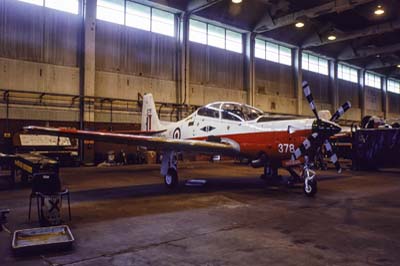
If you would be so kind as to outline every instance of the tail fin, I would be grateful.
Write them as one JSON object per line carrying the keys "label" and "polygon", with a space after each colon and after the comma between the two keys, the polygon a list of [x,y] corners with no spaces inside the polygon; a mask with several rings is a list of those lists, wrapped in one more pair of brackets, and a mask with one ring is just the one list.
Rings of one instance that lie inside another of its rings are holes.
{"label": "tail fin", "polygon": [[150,94],[145,94],[143,97],[142,113],[141,122],[141,131],[155,131],[160,130],[162,129],[158,115],[156,109],[154,101],[152,94],[148,93]]}

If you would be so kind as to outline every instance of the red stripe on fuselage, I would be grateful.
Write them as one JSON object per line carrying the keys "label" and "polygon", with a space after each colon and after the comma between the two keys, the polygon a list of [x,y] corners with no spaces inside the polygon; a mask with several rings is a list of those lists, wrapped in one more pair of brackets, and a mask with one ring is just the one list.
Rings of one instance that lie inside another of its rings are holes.
{"label": "red stripe on fuselage", "polygon": [[[240,145],[240,152],[245,155],[255,158],[261,153],[265,153],[271,158],[279,160],[290,159],[293,149],[299,147],[306,137],[311,134],[311,129],[299,130],[291,134],[289,132],[285,131],[257,132],[232,134],[218,135],[214,137],[228,138],[236,142]],[[208,136],[191,138],[197,140],[206,140]]]}

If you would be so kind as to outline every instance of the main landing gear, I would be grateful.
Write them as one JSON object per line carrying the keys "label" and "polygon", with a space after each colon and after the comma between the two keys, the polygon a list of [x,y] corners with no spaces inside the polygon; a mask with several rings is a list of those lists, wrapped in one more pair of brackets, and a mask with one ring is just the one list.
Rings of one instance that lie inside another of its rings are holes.
{"label": "main landing gear", "polygon": [[161,174],[164,178],[164,182],[167,187],[172,189],[176,187],[177,186],[179,182],[178,178],[177,165],[177,158],[176,153],[171,151],[172,152],[167,152],[163,153],[163,156],[161,164]]}
{"label": "main landing gear", "polygon": [[282,178],[282,176],[278,175],[278,169],[277,167],[273,167],[268,164],[264,166],[264,171],[262,175],[259,177],[262,179],[268,184],[266,185],[279,185],[283,183]]}

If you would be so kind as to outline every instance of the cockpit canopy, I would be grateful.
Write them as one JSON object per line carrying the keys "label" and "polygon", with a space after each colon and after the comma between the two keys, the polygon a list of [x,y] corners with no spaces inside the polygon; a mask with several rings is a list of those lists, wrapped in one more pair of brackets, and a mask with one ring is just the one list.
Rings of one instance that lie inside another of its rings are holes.
{"label": "cockpit canopy", "polygon": [[215,118],[219,119],[220,117],[223,119],[237,121],[247,121],[254,120],[263,115],[262,111],[249,105],[231,102],[218,102],[214,103],[211,103],[197,110],[197,115]]}

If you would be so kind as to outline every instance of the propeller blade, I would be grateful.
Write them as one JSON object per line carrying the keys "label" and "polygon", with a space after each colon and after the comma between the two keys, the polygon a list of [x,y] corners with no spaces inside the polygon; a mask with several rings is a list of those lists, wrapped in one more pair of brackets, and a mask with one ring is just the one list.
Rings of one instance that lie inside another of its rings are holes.
{"label": "propeller blade", "polygon": [[292,155],[292,160],[296,160],[306,153],[307,150],[311,147],[312,143],[313,142],[317,139],[318,135],[318,133],[313,133],[305,139],[301,145],[296,149]]}
{"label": "propeller blade", "polygon": [[318,112],[317,112],[313,97],[311,91],[311,90],[307,81],[303,81],[302,85],[303,89],[303,91],[307,100],[309,103],[310,107],[312,110],[316,118],[319,119]]}
{"label": "propeller blade", "polygon": [[337,120],[349,109],[351,108],[351,103],[348,101],[346,102],[340,107],[338,109],[332,116],[330,120],[331,121],[335,122]]}
{"label": "propeller blade", "polygon": [[337,155],[333,152],[332,146],[328,140],[325,140],[324,144],[327,154],[327,155],[330,159],[333,164],[334,164],[336,169],[338,173],[341,173],[342,171]]}

